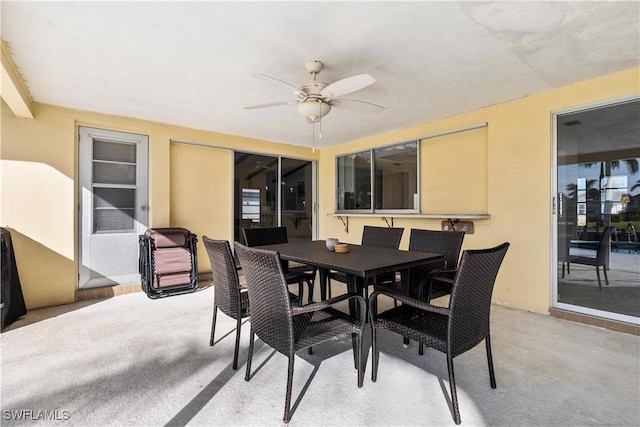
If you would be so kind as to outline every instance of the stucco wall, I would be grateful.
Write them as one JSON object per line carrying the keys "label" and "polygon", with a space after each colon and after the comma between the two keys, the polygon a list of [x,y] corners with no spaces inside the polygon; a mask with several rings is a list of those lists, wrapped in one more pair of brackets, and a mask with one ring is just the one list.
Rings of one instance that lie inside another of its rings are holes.
{"label": "stucco wall", "polygon": [[172,226],[187,228],[198,236],[198,272],[211,272],[211,266],[201,236],[222,240],[233,241],[233,232],[232,228],[233,220],[232,198],[233,192],[233,152],[226,149],[216,149],[173,143],[171,147],[171,199],[170,222]]}
{"label": "stucco wall", "polygon": [[[151,227],[186,226],[199,235],[205,234],[210,237],[229,238],[231,227],[230,193],[233,181],[231,175],[233,157],[229,151],[171,144],[171,139],[190,141],[248,151],[283,154],[300,158],[317,159],[319,154],[305,148],[121,117],[68,109],[35,103],[35,119],[17,119],[2,101],[0,184],[0,224],[11,231],[23,291],[28,309],[74,302],[77,285],[77,211],[77,126],[87,126],[149,135],[149,219]],[[200,271],[210,270],[204,248],[200,246]],[[199,191],[203,199],[194,204],[194,191]],[[212,167],[205,167],[206,159],[215,161]]]}
{"label": "stucco wall", "polygon": [[[639,93],[639,70],[635,69],[603,78],[374,137],[312,152],[304,148],[120,117],[35,104],[35,119],[18,119],[2,104],[0,225],[11,229],[25,298],[29,309],[73,301],[77,283],[77,126],[82,125],[133,132],[149,135],[150,227],[195,224],[195,233],[230,239],[232,212],[223,208],[230,202],[232,157],[223,151],[172,145],[170,139],[192,141],[254,152],[281,154],[296,158],[319,159],[319,233],[321,238],[336,237],[348,242],[359,242],[364,224],[385,225],[379,218],[351,218],[349,234],[345,232],[339,219],[326,216],[335,210],[335,156],[373,146],[378,146],[487,121],[488,127],[474,136],[459,135],[431,141],[421,155],[426,164],[448,150],[448,143],[455,147],[455,158],[444,157],[434,165],[440,167],[439,173],[423,172],[421,176],[422,211],[433,213],[443,208],[469,214],[484,209],[492,216],[489,220],[475,221],[475,234],[466,237],[465,248],[485,247],[509,240],[512,244],[498,279],[494,299],[498,303],[540,313],[546,313],[550,303],[551,236],[552,111]],[[407,228],[401,247],[407,248],[410,228],[440,229],[440,220],[396,218],[393,225]],[[188,206],[199,193],[203,202],[189,210]],[[463,172],[456,173],[443,166],[451,161]],[[470,149],[465,149],[465,138],[470,138]],[[202,158],[197,155],[200,149],[208,152]],[[470,181],[464,170],[474,172]],[[460,191],[468,192],[474,190],[460,198]],[[206,164],[216,162],[213,170]],[[201,259],[207,257],[201,247]],[[439,189],[437,195],[428,188]]]}
{"label": "stucco wall", "polygon": [[[547,313],[551,299],[551,191],[553,137],[552,132],[552,111],[594,103],[640,93],[640,76],[638,68],[561,89],[458,115],[434,122],[322,150],[319,174],[323,178],[319,187],[320,201],[319,229],[321,238],[336,237],[345,242],[359,243],[364,225],[386,225],[380,218],[350,217],[348,234],[339,218],[326,215],[335,211],[335,156],[375,146],[380,146],[486,122],[486,157],[482,152],[480,130],[423,141],[422,147],[450,143],[452,150],[432,151],[444,176],[439,179],[433,174],[421,172],[421,208],[423,213],[480,213],[484,201],[490,220],[474,220],[475,234],[465,236],[464,249],[488,247],[507,241],[512,243],[498,278],[493,296],[495,303],[539,313]],[[441,229],[441,219],[418,219],[394,218],[394,226],[406,228],[400,248],[408,248],[410,228]],[[486,188],[478,187],[478,180],[482,180],[483,168],[486,168]],[[433,191],[433,179],[440,188],[452,188],[451,192]],[[431,161],[424,150],[421,156],[423,164]],[[470,150],[463,149],[465,139],[471,142]],[[469,179],[466,170],[471,170],[476,179]],[[460,191],[467,193],[461,197]]]}

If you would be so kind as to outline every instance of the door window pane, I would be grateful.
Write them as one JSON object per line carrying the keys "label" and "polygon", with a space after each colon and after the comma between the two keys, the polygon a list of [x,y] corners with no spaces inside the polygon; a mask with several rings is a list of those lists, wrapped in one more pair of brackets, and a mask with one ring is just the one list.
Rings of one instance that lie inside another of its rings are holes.
{"label": "door window pane", "polygon": [[287,226],[288,241],[311,240],[313,233],[313,165],[311,161],[248,153],[234,152],[234,240],[242,242],[242,228]]}
{"label": "door window pane", "polygon": [[312,239],[312,194],[313,196],[312,186],[313,181],[312,174],[312,162],[304,160],[281,158],[281,225],[287,228],[288,242],[303,241],[307,241]]}
{"label": "door window pane", "polygon": [[131,163],[136,163],[136,148],[135,144],[127,143],[121,143],[96,139],[93,139],[93,154],[94,160],[110,161],[114,162]]}
{"label": "door window pane", "polygon": [[94,187],[93,208],[94,212],[93,219],[93,233],[108,232],[129,232],[134,230],[135,198],[135,189],[108,188]]}
{"label": "door window pane", "polygon": [[106,184],[129,185],[136,185],[136,166],[132,165],[116,163],[110,163],[94,161],[93,168],[93,180],[94,184]]}
{"label": "door window pane", "polygon": [[93,139],[93,184],[102,184],[136,185],[136,148],[135,144],[127,143],[122,143]]}

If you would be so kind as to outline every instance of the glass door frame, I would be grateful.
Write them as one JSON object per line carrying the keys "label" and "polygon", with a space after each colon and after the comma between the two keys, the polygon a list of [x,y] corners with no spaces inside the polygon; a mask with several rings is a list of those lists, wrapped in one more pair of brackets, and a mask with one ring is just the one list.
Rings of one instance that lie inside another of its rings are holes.
{"label": "glass door frame", "polygon": [[[278,179],[276,201],[276,226],[282,226],[282,205],[281,207],[282,199],[281,179],[282,177],[282,158],[305,161],[310,162],[312,167],[312,207],[311,211],[312,217],[312,221],[311,240],[317,240],[318,236],[318,222],[317,218],[318,212],[318,203],[317,199],[318,193],[318,161],[316,160],[292,156],[285,156],[278,154],[264,152],[244,150],[231,150],[233,158],[238,153],[242,153],[277,158],[277,173]],[[230,235],[235,236],[235,220],[236,216],[234,199],[233,195],[236,189],[234,188],[232,192],[231,206],[232,208],[232,218],[234,218],[230,225]],[[235,187],[235,162],[231,169],[231,181]]]}
{"label": "glass door frame", "polygon": [[630,95],[567,108],[552,111],[552,174],[551,181],[552,213],[551,218],[552,222],[551,227],[551,260],[550,264],[551,282],[551,307],[559,309],[602,318],[634,324],[640,324],[640,318],[632,316],[575,305],[558,301],[558,228],[558,162],[557,158],[558,142],[557,138],[558,126],[558,116],[599,108],[607,107],[622,103],[633,101],[640,100],[640,95]]}
{"label": "glass door frame", "polygon": [[312,207],[311,211],[312,215],[312,223],[311,240],[317,240],[318,236],[317,223],[317,209],[318,205],[317,201],[318,163],[316,160],[312,160],[294,157],[285,156],[278,155],[278,184],[277,188],[279,189],[276,200],[277,208],[277,225],[282,227],[282,187],[281,183],[282,173],[282,161],[283,157],[287,159],[306,161],[311,162],[312,171],[311,173],[312,177],[311,189],[312,187]]}

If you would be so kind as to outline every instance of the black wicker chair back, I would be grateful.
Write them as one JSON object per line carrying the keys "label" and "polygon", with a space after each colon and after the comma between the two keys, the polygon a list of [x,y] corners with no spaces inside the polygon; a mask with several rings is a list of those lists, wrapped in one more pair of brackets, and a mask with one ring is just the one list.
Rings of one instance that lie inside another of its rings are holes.
{"label": "black wicker chair back", "polygon": [[598,264],[604,266],[607,264],[607,255],[609,251],[610,247],[610,242],[611,236],[615,228],[611,226],[607,226],[603,231],[602,235],[599,240],[597,250],[596,259]]}
{"label": "black wicker chair back", "polygon": [[604,268],[602,268],[605,278],[606,285],[609,285],[607,273],[609,252],[610,248],[610,242],[611,236],[614,230],[613,226],[606,226],[599,239],[595,258],[584,256],[571,256],[570,254],[568,261],[571,263],[594,266],[596,267],[596,271],[599,289],[602,289],[599,266]]}
{"label": "black wicker chair back", "polygon": [[[447,358],[454,423],[461,424],[454,374],[453,358],[469,350],[485,339],[491,388],[496,388],[496,383],[491,352],[489,320],[492,292],[497,275],[510,243],[504,243],[491,249],[464,251],[453,285],[453,289],[448,308],[435,306],[423,301],[381,290],[374,292],[369,302],[372,330],[372,382],[377,380],[379,353],[376,336],[378,329],[386,329],[394,332],[445,353]],[[396,307],[379,314],[376,313],[378,295],[387,295],[404,303],[400,306]]]}
{"label": "black wicker chair back", "polygon": [[241,329],[241,320],[249,316],[249,301],[247,292],[242,290],[238,277],[237,270],[228,240],[214,240],[203,235],[203,240],[210,262],[212,270],[214,290],[214,302],[212,324],[210,338],[210,345],[214,346],[214,336],[218,309],[228,316],[237,320],[236,331],[236,340],[233,365],[233,370],[237,369],[238,361],[239,344]]}
{"label": "black wicker chair back", "polygon": [[416,251],[438,253],[443,254],[443,268],[450,269],[456,269],[460,255],[461,249],[465,235],[463,231],[440,231],[416,229],[411,229],[409,248],[410,251]]}
{"label": "black wicker chair back", "polygon": [[[361,243],[362,246],[371,246],[398,249],[400,244],[404,229],[402,228],[394,228],[370,226],[364,225]],[[389,283],[395,281],[395,273],[385,273],[372,278],[366,283],[364,288],[365,296],[368,300],[368,286],[378,283]],[[330,281],[333,280],[347,284],[347,277],[344,273],[332,271],[328,274],[328,279],[326,285],[327,294],[331,299],[331,290]]]}
{"label": "black wicker chair back", "polygon": [[451,355],[454,357],[474,347],[489,335],[489,331],[491,300],[494,284],[500,267],[510,243],[505,243],[497,247],[483,250],[469,250],[464,252],[455,280],[449,304],[449,316],[448,339]]}
{"label": "black wicker chair back", "polygon": [[[359,296],[348,295],[303,306],[293,306],[289,303],[287,284],[281,265],[279,254],[276,252],[247,247],[235,242],[235,248],[247,280],[248,293],[251,304],[251,335],[245,380],[249,381],[251,377],[251,365],[255,334],[267,344],[288,357],[289,361],[284,415],[283,422],[288,423],[291,417],[290,407],[295,355],[296,351],[307,348],[311,351],[311,347],[328,340],[351,334],[356,368],[358,372],[358,387],[362,386],[363,380],[362,359],[362,341],[361,337],[365,321],[366,305],[364,299]],[[339,310],[334,309],[331,305],[353,299],[357,301],[359,318],[355,319]]]}
{"label": "black wicker chair back", "polygon": [[411,282],[418,285],[419,289],[412,289],[411,293],[420,295],[420,298],[426,301],[446,295],[451,292],[451,285],[444,282],[432,282],[430,278],[437,275],[453,278],[457,267],[461,249],[465,235],[463,231],[440,231],[416,229],[411,229],[409,248],[410,251],[417,251],[443,254],[443,259],[441,263],[434,263],[427,267],[418,268],[413,270]]}
{"label": "black wicker chair back", "polygon": [[[252,247],[276,244],[288,243],[287,227],[269,227],[267,228],[243,228],[242,230],[245,243],[247,247]],[[302,305],[304,292],[303,287],[303,283],[307,283],[309,293],[308,296],[308,302],[312,302],[316,272],[316,268],[309,266],[298,266],[290,268],[288,261],[280,259],[287,284],[298,284],[299,290],[298,299]]]}
{"label": "black wicker chair back", "polygon": [[247,281],[248,294],[251,305],[251,330],[264,342],[278,351],[286,355],[290,354],[293,348],[293,339],[291,317],[291,305],[288,294],[288,290],[278,255],[276,252],[257,249],[250,249],[235,242],[235,248]]}
{"label": "black wicker chair back", "polygon": [[364,225],[361,244],[364,246],[373,246],[398,249],[403,234],[404,228],[377,227]]}
{"label": "black wicker chair back", "polygon": [[270,227],[266,228],[242,228],[245,243],[247,247],[252,247],[276,244],[288,243],[287,231],[286,227]]}

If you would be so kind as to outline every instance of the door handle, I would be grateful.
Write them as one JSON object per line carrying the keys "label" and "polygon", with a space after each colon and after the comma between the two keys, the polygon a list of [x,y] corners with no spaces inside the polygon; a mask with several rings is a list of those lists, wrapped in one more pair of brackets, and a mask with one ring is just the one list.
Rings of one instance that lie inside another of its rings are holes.
{"label": "door handle", "polygon": [[147,211],[148,210],[148,206],[147,205],[143,205],[139,208],[143,211]]}

